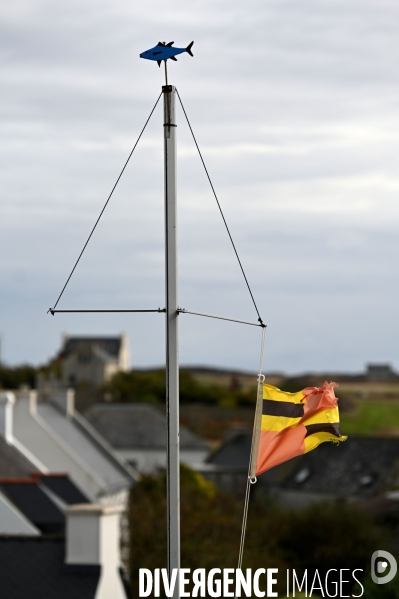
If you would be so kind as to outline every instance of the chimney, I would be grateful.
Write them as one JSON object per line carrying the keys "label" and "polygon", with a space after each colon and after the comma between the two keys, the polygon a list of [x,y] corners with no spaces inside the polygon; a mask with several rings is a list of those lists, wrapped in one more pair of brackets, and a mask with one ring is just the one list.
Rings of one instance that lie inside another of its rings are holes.
{"label": "chimney", "polygon": [[35,416],[37,412],[37,408],[38,394],[36,390],[23,389],[19,389],[13,394],[16,401],[16,410],[23,409],[23,411],[28,413],[33,416]]}
{"label": "chimney", "polygon": [[96,599],[127,599],[120,572],[120,515],[123,510],[122,506],[86,504],[79,504],[66,507],[66,565],[97,565],[101,567],[101,575],[99,585],[96,592]]}
{"label": "chimney", "polygon": [[38,396],[37,391],[28,391],[28,399],[29,411],[32,416],[36,415],[37,413],[37,406]]}
{"label": "chimney", "polygon": [[10,392],[0,392],[0,435],[4,438],[7,443],[11,444],[13,439],[13,405],[15,402],[15,395]]}
{"label": "chimney", "polygon": [[61,389],[52,392],[50,396],[50,400],[62,410],[65,414],[68,419],[74,415],[75,403],[75,391],[72,389],[63,390]]}

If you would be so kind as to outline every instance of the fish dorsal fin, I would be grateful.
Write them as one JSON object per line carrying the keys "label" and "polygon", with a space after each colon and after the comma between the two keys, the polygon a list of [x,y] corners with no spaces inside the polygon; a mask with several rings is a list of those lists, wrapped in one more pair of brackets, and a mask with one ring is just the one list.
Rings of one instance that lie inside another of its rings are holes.
{"label": "fish dorsal fin", "polygon": [[158,41],[157,46],[163,46],[166,45],[162,42],[159,42]]}
{"label": "fish dorsal fin", "polygon": [[166,45],[167,47],[171,47],[174,43],[174,41],[170,42],[167,44]]}

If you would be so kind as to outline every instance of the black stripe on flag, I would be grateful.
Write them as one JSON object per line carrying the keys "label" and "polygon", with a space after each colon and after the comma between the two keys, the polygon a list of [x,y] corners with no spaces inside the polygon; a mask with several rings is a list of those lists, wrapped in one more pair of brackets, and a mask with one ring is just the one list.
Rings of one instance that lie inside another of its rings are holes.
{"label": "black stripe on flag", "polygon": [[263,407],[262,411],[263,415],[274,416],[278,417],[279,416],[290,418],[301,418],[304,414],[304,404],[296,404],[291,402],[287,402],[270,400],[263,400]]}
{"label": "black stripe on flag", "polygon": [[325,432],[331,434],[335,436],[340,437],[340,427],[339,423],[317,423],[306,426],[307,432],[306,437],[319,432]]}

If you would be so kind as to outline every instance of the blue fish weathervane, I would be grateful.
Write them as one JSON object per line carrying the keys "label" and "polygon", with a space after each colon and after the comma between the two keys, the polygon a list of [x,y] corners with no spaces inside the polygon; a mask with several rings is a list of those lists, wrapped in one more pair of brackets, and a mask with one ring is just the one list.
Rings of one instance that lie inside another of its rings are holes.
{"label": "blue fish weathervane", "polygon": [[194,55],[191,50],[194,42],[193,41],[185,48],[179,48],[173,47],[173,41],[167,44],[164,42],[160,42],[154,47],[140,54],[140,57],[146,59],[150,60],[157,61],[159,67],[162,61],[166,61],[169,59],[176,61],[176,55],[187,52],[192,56]]}

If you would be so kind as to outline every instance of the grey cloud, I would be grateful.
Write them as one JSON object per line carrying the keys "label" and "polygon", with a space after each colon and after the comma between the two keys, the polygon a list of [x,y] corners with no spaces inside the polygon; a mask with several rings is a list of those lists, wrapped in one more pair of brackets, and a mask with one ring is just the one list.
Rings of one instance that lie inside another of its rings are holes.
{"label": "grey cloud", "polygon": [[[61,330],[90,333],[129,330],[134,364],[160,364],[163,359],[163,320],[146,319],[48,317],[45,313],[58,294],[161,88],[163,70],[137,56],[161,38],[182,45],[194,39],[194,58],[183,56],[168,69],[171,80],[179,87],[263,315],[269,324],[266,367],[284,370],[360,369],[367,359],[396,361],[397,249],[398,76],[397,2],[371,0],[339,1],[254,0],[250,5],[234,0],[203,0],[192,5],[180,0],[142,4],[81,1],[61,2],[17,0],[2,10],[0,129],[2,211],[0,234],[7,251],[0,262],[1,327],[6,360],[41,362],[54,353]],[[157,111],[63,299],[64,306],[161,304],[163,295],[163,197],[161,109]],[[256,317],[183,118],[179,112],[179,196],[181,299],[185,307],[249,319]],[[256,369],[259,348],[257,331],[205,322],[182,317],[182,360]]]}

